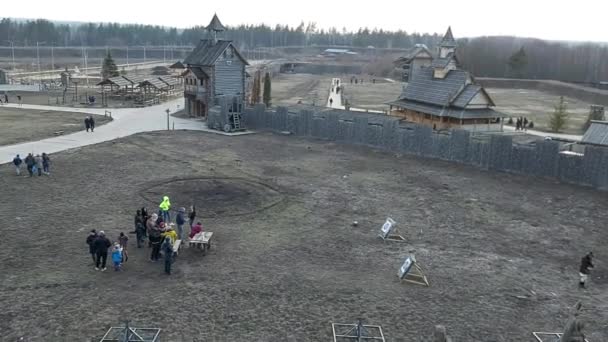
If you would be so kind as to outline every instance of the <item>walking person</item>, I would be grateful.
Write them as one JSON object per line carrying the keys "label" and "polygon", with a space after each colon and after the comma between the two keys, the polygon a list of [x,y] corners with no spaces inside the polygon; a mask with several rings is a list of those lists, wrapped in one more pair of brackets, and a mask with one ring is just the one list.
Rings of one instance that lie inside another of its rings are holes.
{"label": "walking person", "polygon": [[186,222],[184,217],[186,211],[184,207],[180,207],[177,214],[176,219],[177,231],[177,235],[178,239],[183,240],[183,227]]}
{"label": "walking person", "polygon": [[96,265],[96,253],[95,249],[94,242],[98,236],[95,229],[92,229],[86,239],[86,243],[89,247],[89,252],[91,255],[93,261],[93,265]]}
{"label": "walking person", "polygon": [[333,107],[333,100],[334,99],[330,98],[329,103],[330,103],[330,107]]}
{"label": "walking person", "polygon": [[93,132],[95,127],[95,121],[93,117],[91,116],[90,115],[89,120],[91,132]]}
{"label": "walking person", "polygon": [[118,242],[121,248],[122,252],[123,263],[128,261],[128,253],[127,249],[128,245],[128,236],[127,236],[122,232],[121,232],[118,238]]}
{"label": "walking person", "polygon": [[7,94],[4,95],[5,103],[8,104],[9,103],[9,99]]}
{"label": "walking person", "polygon": [[19,176],[20,176],[21,168],[21,164],[22,166],[23,161],[20,157],[18,153],[14,159],[13,158],[13,163],[15,167],[16,175]]}
{"label": "walking person", "polygon": [[123,259],[122,250],[119,243],[115,243],[115,244],[112,251],[112,260],[115,272],[116,271],[120,271]]}
{"label": "walking person", "polygon": [[35,158],[35,161],[36,165],[35,165],[37,170],[38,176],[42,176],[43,167],[42,158],[38,153]]}
{"label": "walking person", "polygon": [[528,120],[525,116],[523,122],[523,127],[524,131],[527,131],[528,121]]}
{"label": "walking person", "polygon": [[29,153],[25,160],[26,167],[30,177],[32,177],[34,172],[34,169],[36,162],[32,153]]}
{"label": "walking person", "polygon": [[106,263],[108,254],[108,250],[112,245],[110,241],[106,237],[104,231],[100,231],[97,237],[94,242],[94,247],[96,255],[96,265],[95,269],[105,271],[106,269]]}
{"label": "walking person", "polygon": [[50,158],[48,154],[44,153],[42,155],[42,159],[43,173],[48,176],[49,174],[50,176]]}
{"label": "walking person", "polygon": [[159,205],[160,213],[162,218],[164,222],[168,224],[171,220],[169,211],[171,206],[170,200],[168,196],[164,196],[162,201]]}
{"label": "walking person", "polygon": [[89,130],[91,126],[89,117],[85,117],[84,121],[86,132],[89,132]]}
{"label": "walking person", "polygon": [[586,288],[586,282],[587,282],[590,271],[594,266],[592,262],[593,256],[593,254],[594,253],[590,252],[584,256],[581,260],[581,265],[579,271],[580,278],[579,287],[582,288]]}
{"label": "walking person", "polygon": [[17,98],[19,106],[22,107],[22,99],[21,95],[18,95]]}
{"label": "walking person", "polygon": [[191,230],[193,226],[195,221],[196,215],[196,210],[194,205],[191,205],[189,209],[189,223]]}
{"label": "walking person", "polygon": [[168,275],[172,274],[171,273],[171,265],[174,253],[172,243],[170,238],[166,237],[162,245],[162,250],[164,254],[165,264],[165,273]]}

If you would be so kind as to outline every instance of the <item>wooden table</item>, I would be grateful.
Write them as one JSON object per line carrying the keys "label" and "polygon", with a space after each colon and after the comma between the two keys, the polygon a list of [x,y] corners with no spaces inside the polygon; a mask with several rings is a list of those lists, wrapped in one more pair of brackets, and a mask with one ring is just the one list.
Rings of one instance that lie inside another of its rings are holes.
{"label": "wooden table", "polygon": [[211,248],[211,239],[213,235],[213,232],[201,232],[197,234],[194,237],[189,240],[189,246],[197,246],[202,247],[204,255],[205,253],[206,255],[206,250]]}

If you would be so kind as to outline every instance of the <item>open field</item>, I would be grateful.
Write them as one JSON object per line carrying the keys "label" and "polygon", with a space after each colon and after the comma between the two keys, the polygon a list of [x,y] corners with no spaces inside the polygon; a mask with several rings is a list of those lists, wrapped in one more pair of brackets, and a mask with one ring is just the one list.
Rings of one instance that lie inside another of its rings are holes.
{"label": "open field", "polygon": [[[497,106],[496,110],[506,113],[514,117],[518,117],[523,116],[534,122],[534,129],[541,130],[549,130],[549,121],[555,107],[559,102],[559,96],[537,90],[523,89],[507,89],[491,88],[486,90],[492,97]],[[588,117],[591,103],[587,103],[570,97],[565,97],[565,101],[567,105],[570,116],[566,126],[563,130],[563,133],[576,134],[583,134],[582,127]]]}
{"label": "open field", "polygon": [[345,88],[344,93],[352,107],[364,109],[385,111],[389,109],[389,106],[385,103],[387,102],[396,100],[402,92],[403,84],[402,82],[389,82],[382,78],[377,79],[376,84],[372,83],[372,76],[364,76],[364,84],[350,84],[350,78],[347,76],[342,79]]}
{"label": "open field", "polygon": [[[485,172],[451,163],[390,155],[359,146],[348,146],[263,133],[235,138],[203,133],[177,131],[145,134],[53,155],[53,177],[15,177],[7,165],[0,167],[0,186],[7,201],[0,202],[0,214],[5,220],[0,258],[0,331],[5,341],[84,341],[99,339],[108,327],[128,318],[133,326],[162,328],[162,341],[330,341],[332,322],[351,323],[362,317],[366,323],[382,325],[387,341],[417,341],[418,336],[430,334],[435,324],[444,324],[456,341],[510,342],[533,341],[531,331],[560,331],[566,323],[568,308],[580,299],[586,307],[581,316],[587,323],[585,330],[591,342],[608,340],[608,269],[606,259],[608,204],[603,193],[526,177]],[[215,245],[204,258],[197,250],[182,249],[170,278],[162,274],[162,265],[148,262],[149,248],[136,249],[131,235],[129,260],[123,273],[94,271],[84,240],[89,229],[104,229],[111,238],[132,229],[134,209],[146,205],[154,211],[162,194],[171,196],[174,209],[196,202],[206,230],[215,232]],[[429,288],[398,282],[397,271],[404,257],[413,250],[432,284]],[[598,260],[588,290],[577,290],[579,257],[592,248]],[[375,236],[387,215],[396,220],[407,243],[384,243]]]}
{"label": "open field", "polygon": [[319,106],[325,105],[328,97],[332,76],[328,75],[296,74],[277,73],[272,80],[272,101],[273,105],[292,105],[296,104],[300,101],[305,104],[315,104]]}
{"label": "open field", "polygon": [[[38,140],[54,136],[55,132],[62,131],[66,134],[82,130],[84,130],[84,114],[53,111],[45,111],[4,107],[0,107],[0,145],[9,145],[29,141]],[[96,126],[102,125],[112,120],[107,117],[96,115],[95,120]],[[34,151],[37,153],[42,151]]]}

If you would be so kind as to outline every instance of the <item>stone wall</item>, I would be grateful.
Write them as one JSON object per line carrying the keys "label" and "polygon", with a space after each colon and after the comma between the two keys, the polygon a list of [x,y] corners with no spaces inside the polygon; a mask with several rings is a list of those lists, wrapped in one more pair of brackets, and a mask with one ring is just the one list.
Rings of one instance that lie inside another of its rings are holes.
{"label": "stone wall", "polygon": [[466,130],[454,130],[449,134],[437,134],[428,126],[400,122],[398,118],[393,117],[317,107],[299,106],[289,108],[280,107],[275,110],[267,110],[263,104],[245,110],[243,119],[248,129],[281,132],[287,131],[298,136],[304,136],[349,144],[367,146],[393,152],[449,161],[470,165],[486,170],[536,176],[601,189],[608,189],[608,149],[599,147],[586,147],[584,156],[560,153],[558,141],[540,141],[534,146],[521,146],[512,144],[512,136],[494,135],[488,141],[475,138]]}

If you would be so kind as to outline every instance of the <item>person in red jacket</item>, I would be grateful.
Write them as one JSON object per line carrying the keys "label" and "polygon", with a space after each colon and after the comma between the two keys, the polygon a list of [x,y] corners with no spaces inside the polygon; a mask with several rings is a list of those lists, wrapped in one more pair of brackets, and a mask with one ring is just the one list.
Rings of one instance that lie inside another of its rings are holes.
{"label": "person in red jacket", "polygon": [[201,223],[199,222],[197,222],[197,224],[193,226],[189,235],[190,240],[191,239],[197,234],[203,231],[203,228]]}

